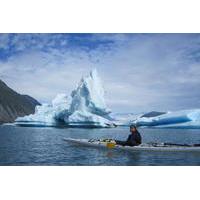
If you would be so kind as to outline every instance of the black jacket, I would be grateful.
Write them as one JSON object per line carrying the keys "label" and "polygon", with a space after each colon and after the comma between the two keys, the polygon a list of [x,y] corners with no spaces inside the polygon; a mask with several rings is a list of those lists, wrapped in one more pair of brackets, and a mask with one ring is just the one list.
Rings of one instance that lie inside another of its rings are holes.
{"label": "black jacket", "polygon": [[136,133],[132,134],[129,135],[126,142],[127,142],[127,144],[131,146],[135,146],[141,144],[142,143],[142,139],[140,133],[137,131]]}

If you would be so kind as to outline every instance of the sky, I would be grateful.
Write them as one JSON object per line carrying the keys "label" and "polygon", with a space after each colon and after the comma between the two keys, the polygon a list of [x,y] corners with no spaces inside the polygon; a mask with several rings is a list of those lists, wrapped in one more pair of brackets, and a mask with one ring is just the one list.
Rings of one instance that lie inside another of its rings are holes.
{"label": "sky", "polygon": [[160,111],[178,110],[185,109],[200,108],[200,34],[0,34],[0,78],[9,86],[20,93],[30,95],[41,102],[50,102],[59,93],[65,93],[70,95],[71,91],[76,88],[81,78],[89,73],[91,69],[96,68],[102,80],[105,90],[105,99],[108,107],[114,112],[143,112],[155,110]]}

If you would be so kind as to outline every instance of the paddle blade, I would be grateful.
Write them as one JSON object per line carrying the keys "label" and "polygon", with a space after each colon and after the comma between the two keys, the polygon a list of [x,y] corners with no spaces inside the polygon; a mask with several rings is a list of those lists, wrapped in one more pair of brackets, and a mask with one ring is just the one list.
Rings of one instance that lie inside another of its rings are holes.
{"label": "paddle blade", "polygon": [[114,148],[116,144],[117,143],[111,142],[107,142],[106,146],[109,148]]}

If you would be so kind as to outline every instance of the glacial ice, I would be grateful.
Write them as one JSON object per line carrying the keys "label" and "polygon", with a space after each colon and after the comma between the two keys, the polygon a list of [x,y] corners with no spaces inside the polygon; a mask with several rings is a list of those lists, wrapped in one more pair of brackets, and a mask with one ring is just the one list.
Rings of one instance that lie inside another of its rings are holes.
{"label": "glacial ice", "polygon": [[139,126],[143,126],[162,127],[200,127],[200,109],[193,109],[191,110],[184,110],[172,112],[169,112],[160,116],[147,118],[148,117],[143,117],[136,119],[133,123]]}
{"label": "glacial ice", "polygon": [[55,126],[57,125],[64,120],[65,115],[68,114],[68,110],[69,106],[68,99],[66,95],[67,94],[59,94],[53,99],[51,104],[47,104],[45,103],[40,106],[36,106],[35,113],[33,114],[22,117],[18,117],[15,121],[15,124],[21,125],[25,125],[45,126]]}
{"label": "glacial ice", "polygon": [[96,70],[93,70],[88,76],[82,78],[76,89],[71,92],[71,96],[68,97],[66,94],[58,94],[55,99],[54,98],[50,104],[45,104],[36,107],[35,114],[17,118],[15,124],[26,126],[57,126],[62,125],[72,127],[112,127],[116,124],[122,126],[127,126],[131,124],[135,124],[139,126],[156,127],[179,127],[185,128],[189,127],[196,128],[196,127],[200,128],[200,109],[185,110],[173,112],[168,112],[168,113],[153,117],[141,117],[145,113],[137,114],[130,113],[124,114],[111,114],[111,111],[107,108],[104,97],[104,89],[101,82]]}
{"label": "glacial ice", "polygon": [[82,78],[76,90],[72,91],[70,98],[67,98],[66,94],[61,94],[57,95],[50,105],[49,104],[45,104],[36,107],[35,114],[17,118],[16,124],[21,125],[32,125],[30,124],[41,126],[55,126],[61,124],[61,123],[71,127],[112,127],[113,125],[112,119],[109,115],[111,112],[107,107],[105,103],[104,96],[104,90],[102,86],[101,81],[98,75],[96,69],[90,72],[89,76]]}
{"label": "glacial ice", "polygon": [[111,119],[109,115],[111,111],[107,109],[104,98],[104,90],[102,86],[100,78],[99,78],[96,70],[93,70],[90,74],[90,75],[82,79],[79,84],[76,90],[72,91],[71,96],[72,99],[71,104],[69,110],[69,116],[65,116],[65,121],[68,125],[73,126],[105,127],[110,126],[113,124],[110,120]]}
{"label": "glacial ice", "polygon": [[111,116],[113,120],[114,124],[118,125],[119,126],[129,126],[133,123],[132,122],[136,120],[144,114],[142,113],[111,113]]}

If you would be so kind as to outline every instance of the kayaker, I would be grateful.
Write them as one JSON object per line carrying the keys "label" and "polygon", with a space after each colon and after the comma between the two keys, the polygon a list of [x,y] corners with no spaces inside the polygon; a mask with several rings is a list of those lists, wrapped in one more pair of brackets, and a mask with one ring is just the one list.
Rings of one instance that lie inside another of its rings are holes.
{"label": "kayaker", "polygon": [[131,133],[128,137],[126,141],[115,140],[116,144],[124,146],[136,146],[141,144],[142,142],[142,138],[135,125],[131,125],[130,127],[130,131]]}

